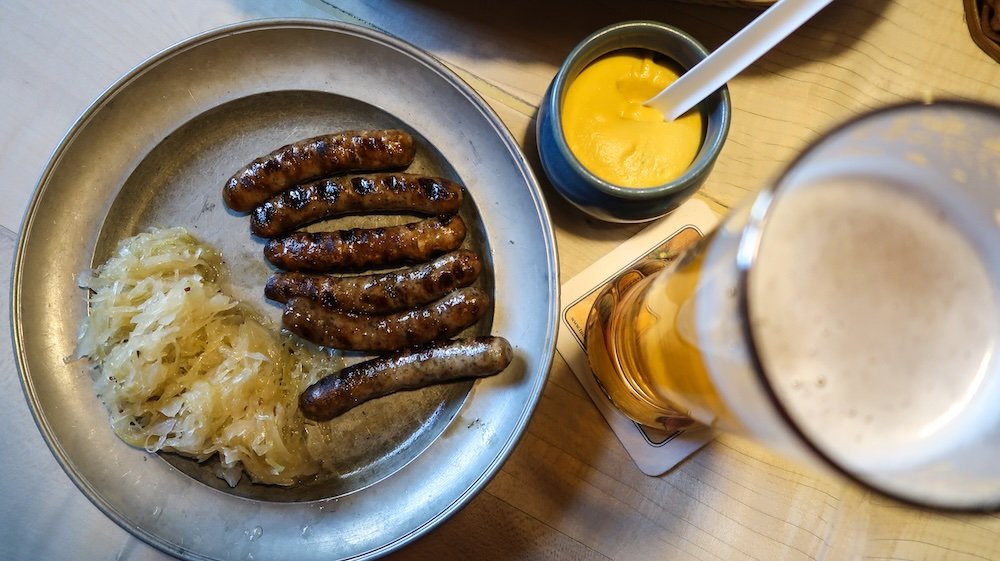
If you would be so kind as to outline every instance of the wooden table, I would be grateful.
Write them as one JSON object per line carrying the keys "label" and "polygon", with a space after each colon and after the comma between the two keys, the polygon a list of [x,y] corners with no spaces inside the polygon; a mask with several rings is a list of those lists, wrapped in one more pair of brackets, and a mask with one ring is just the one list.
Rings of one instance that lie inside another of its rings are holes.
{"label": "wooden table", "polygon": [[[662,478],[645,477],[633,464],[558,354],[537,411],[517,449],[488,487],[461,512],[393,559],[646,559],[751,560],[859,559],[913,561],[923,559],[964,561],[1000,559],[1000,517],[935,514],[913,510],[776,458],[736,438],[723,436]],[[556,229],[562,280],[572,276],[642,228],[599,223],[574,210],[547,185],[538,165],[533,130],[537,105],[563,58],[578,40],[605,24],[628,19],[652,19],[679,26],[713,49],[757,15],[754,11],[657,0],[553,2],[340,1],[148,1],[106,0],[99,3],[13,0],[5,3],[0,20],[0,131],[4,205],[0,205],[0,259],[11,264],[21,213],[49,154],[74,120],[105,87],[147,57],[192,34],[236,21],[275,16],[323,17],[368,25],[411,42],[443,60],[486,98],[520,142],[539,175]],[[734,106],[731,134],[714,171],[698,196],[720,212],[760,188],[821,132],[852,116],[894,101],[950,97],[1000,103],[1000,67],[969,39],[960,0],[839,0],[729,84]],[[74,488],[45,447],[22,397],[8,336],[0,338],[0,452],[5,467],[0,482],[0,559],[165,559],[163,555],[116,527]]]}

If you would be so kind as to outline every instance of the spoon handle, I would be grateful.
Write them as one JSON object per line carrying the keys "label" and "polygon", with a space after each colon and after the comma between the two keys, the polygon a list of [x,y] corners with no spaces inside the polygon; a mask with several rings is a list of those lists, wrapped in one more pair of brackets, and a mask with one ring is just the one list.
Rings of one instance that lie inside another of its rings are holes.
{"label": "spoon handle", "polygon": [[685,113],[711,94],[789,35],[833,0],[779,0],[721,46],[644,104],[660,111],[666,121],[672,121]]}

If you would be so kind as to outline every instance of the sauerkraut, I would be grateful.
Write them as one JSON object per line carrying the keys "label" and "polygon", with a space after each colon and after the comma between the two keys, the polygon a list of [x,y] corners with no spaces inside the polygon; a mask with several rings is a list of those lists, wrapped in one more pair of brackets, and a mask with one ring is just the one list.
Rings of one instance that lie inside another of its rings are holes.
{"label": "sauerkraut", "polygon": [[297,410],[298,394],[322,375],[342,366],[339,358],[285,336],[263,325],[255,314],[223,291],[218,279],[222,270],[221,256],[182,228],[151,230],[123,241],[110,259],[81,280],[81,286],[91,291],[89,314],[79,336],[77,354],[92,364],[97,393],[108,409],[113,431],[128,444],[148,450],[174,452],[203,461],[218,454],[219,476],[236,486],[243,470],[256,483],[289,485],[320,471],[321,463],[311,452],[323,448],[315,443],[330,441],[329,426],[307,422]]}

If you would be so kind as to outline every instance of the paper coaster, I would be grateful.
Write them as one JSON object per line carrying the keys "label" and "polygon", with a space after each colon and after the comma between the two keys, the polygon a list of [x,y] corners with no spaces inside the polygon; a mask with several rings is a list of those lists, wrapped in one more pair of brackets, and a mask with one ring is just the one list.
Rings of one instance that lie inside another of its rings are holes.
{"label": "paper coaster", "polygon": [[667,217],[648,227],[579,274],[562,285],[562,302],[569,302],[561,310],[557,343],[557,350],[570,367],[641,471],[652,476],[662,475],[712,439],[715,432],[706,427],[698,426],[669,433],[638,425],[617,411],[594,379],[588,363],[584,343],[584,330],[589,312],[600,291],[641,262],[648,259],[669,260],[675,259],[683,249],[696,242],[715,227],[719,219],[705,203],[691,199]]}

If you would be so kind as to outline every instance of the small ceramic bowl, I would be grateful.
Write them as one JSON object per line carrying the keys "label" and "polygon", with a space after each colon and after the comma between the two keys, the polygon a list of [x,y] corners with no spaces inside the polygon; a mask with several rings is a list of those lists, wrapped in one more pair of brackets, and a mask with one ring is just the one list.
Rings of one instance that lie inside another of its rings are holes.
{"label": "small ceramic bowl", "polygon": [[571,152],[566,142],[561,124],[562,103],[569,85],[587,65],[605,54],[622,49],[645,49],[664,55],[686,70],[706,57],[709,52],[691,36],[671,26],[651,21],[630,21],[611,25],[592,34],[575,47],[557,73],[540,106],[536,122],[537,145],[544,171],[558,192],[579,209],[599,219],[614,222],[641,222],[655,219],[669,213],[692,195],[705,180],[714,164],[727,136],[731,115],[731,105],[728,89],[724,86],[699,105],[705,124],[701,148],[689,168],[678,178],[662,185],[644,188],[620,187],[599,178],[583,166]]}

